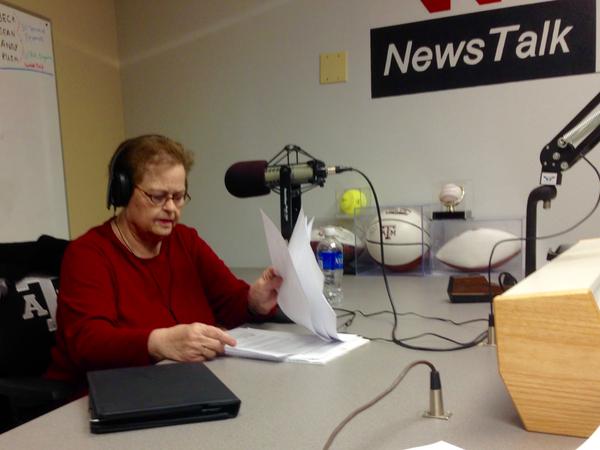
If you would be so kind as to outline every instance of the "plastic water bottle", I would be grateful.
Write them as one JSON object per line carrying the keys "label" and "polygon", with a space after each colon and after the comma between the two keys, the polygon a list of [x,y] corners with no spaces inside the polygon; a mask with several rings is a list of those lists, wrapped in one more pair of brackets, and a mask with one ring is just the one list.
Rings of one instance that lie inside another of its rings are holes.
{"label": "plastic water bottle", "polygon": [[317,247],[317,258],[321,269],[324,275],[324,287],[323,292],[325,297],[331,305],[340,305],[343,299],[342,283],[343,271],[343,246],[336,237],[336,231],[334,227],[325,227],[324,232],[325,236],[319,243]]}

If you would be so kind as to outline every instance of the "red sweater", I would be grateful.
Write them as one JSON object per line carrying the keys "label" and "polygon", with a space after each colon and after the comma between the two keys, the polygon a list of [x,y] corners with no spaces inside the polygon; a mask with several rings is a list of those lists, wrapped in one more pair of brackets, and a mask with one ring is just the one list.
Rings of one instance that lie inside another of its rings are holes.
{"label": "red sweater", "polygon": [[47,378],[78,382],[84,381],[87,370],[152,364],[147,348],[148,336],[153,329],[195,322],[232,328],[250,320],[247,299],[249,284],[236,278],[194,229],[178,224],[170,235],[163,240],[159,256],[149,259],[137,258],[116,238],[108,221],[92,229],[69,245],[63,258],[58,298],[56,344],[52,351],[52,362],[46,374]]}

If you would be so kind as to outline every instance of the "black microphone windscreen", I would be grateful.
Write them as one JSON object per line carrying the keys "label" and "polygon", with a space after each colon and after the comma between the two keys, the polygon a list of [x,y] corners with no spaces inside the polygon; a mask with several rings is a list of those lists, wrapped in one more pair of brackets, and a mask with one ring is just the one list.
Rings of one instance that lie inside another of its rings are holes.
{"label": "black microphone windscreen", "polygon": [[268,163],[265,160],[250,161],[238,162],[229,167],[225,175],[225,186],[231,195],[242,198],[265,195],[270,193],[270,188],[265,185],[265,171]]}

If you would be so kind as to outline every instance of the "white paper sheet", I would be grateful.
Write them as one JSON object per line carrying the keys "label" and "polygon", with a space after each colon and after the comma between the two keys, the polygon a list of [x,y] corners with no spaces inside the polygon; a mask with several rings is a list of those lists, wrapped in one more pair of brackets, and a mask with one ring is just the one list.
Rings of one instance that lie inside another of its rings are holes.
{"label": "white paper sheet", "polygon": [[455,446],[444,441],[438,441],[438,442],[424,446],[414,447],[406,450],[463,450],[462,448]]}
{"label": "white paper sheet", "polygon": [[288,249],[295,269],[309,301],[311,313],[311,317],[314,328],[318,330],[318,334],[322,336],[337,337],[336,321],[336,317],[335,313],[323,294],[324,276],[317,262],[310,244],[310,239],[313,221],[308,222],[301,209],[295,228],[289,242]]}
{"label": "white paper sheet", "polygon": [[317,263],[310,245],[310,234],[312,226],[312,221],[308,222],[302,210],[300,212],[288,246],[277,228],[261,209],[267,244],[272,264],[275,269],[283,278],[283,282],[279,291],[278,300],[280,308],[292,321],[305,327],[324,340],[339,339],[336,327],[336,317],[335,313],[323,295],[323,287],[324,277]]}
{"label": "white paper sheet", "polygon": [[359,336],[348,334],[339,334],[339,340],[325,341],[316,335],[304,335],[296,333],[240,327],[227,332],[236,339],[237,343],[235,347],[225,346],[225,355],[286,362],[295,362],[317,364],[324,364],[368,342],[369,341]]}

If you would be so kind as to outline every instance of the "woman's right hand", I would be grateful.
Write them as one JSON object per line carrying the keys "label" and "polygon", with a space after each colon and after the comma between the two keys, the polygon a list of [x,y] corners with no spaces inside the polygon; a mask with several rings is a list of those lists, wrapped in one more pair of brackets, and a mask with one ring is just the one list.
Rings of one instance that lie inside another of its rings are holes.
{"label": "woman's right hand", "polygon": [[165,359],[177,361],[203,361],[213,359],[218,355],[223,354],[225,345],[236,346],[236,340],[220,328],[200,323],[193,323],[191,324],[182,324],[167,328],[156,329],[151,332],[148,339],[148,351],[151,357],[157,361]]}

